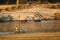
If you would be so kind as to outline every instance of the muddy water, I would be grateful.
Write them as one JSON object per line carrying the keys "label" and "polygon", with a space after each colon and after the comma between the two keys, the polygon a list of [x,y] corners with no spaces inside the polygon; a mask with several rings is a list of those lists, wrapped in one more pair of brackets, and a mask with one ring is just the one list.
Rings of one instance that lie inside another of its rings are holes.
{"label": "muddy water", "polygon": [[22,29],[23,31],[28,32],[60,32],[60,20],[51,20],[49,21],[45,21],[37,22],[29,21],[25,23],[20,22],[18,21],[8,22],[0,23],[0,32],[15,32],[16,28],[17,25],[18,30]]}

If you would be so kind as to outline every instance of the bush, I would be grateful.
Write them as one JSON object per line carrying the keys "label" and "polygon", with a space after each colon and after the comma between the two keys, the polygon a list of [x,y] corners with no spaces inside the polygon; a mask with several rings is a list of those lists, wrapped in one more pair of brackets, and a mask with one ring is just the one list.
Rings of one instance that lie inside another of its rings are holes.
{"label": "bush", "polygon": [[54,9],[57,7],[54,5],[52,5],[51,8]]}

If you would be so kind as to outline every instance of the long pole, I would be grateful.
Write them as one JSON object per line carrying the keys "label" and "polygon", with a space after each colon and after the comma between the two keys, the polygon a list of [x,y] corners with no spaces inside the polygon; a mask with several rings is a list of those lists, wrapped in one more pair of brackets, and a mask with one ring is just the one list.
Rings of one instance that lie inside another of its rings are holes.
{"label": "long pole", "polygon": [[16,4],[16,8],[18,8],[19,2],[19,0],[17,0]]}
{"label": "long pole", "polygon": [[17,0],[16,4],[18,5],[19,4],[19,0]]}
{"label": "long pole", "polygon": [[9,0],[6,0],[6,4],[8,4]]}
{"label": "long pole", "polygon": [[19,28],[18,26],[19,30],[21,29],[20,26],[20,13],[18,17],[19,17],[18,21],[19,19],[18,23],[19,21]]}

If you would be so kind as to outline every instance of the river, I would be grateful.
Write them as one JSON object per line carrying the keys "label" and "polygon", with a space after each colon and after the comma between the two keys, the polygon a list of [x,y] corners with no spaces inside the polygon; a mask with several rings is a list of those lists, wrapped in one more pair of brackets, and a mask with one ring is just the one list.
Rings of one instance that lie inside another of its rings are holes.
{"label": "river", "polygon": [[25,23],[26,22],[22,22],[16,21],[8,22],[0,23],[0,32],[15,32],[16,31],[16,27],[19,29],[17,30],[22,30],[29,33],[30,31],[30,33],[33,32],[60,32],[60,20],[50,20],[48,21],[43,21],[39,22],[29,21]]}

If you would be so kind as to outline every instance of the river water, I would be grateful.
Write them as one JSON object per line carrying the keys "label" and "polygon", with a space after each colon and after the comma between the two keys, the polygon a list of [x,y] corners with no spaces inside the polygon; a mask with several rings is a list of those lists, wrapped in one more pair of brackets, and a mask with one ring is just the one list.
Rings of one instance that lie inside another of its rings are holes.
{"label": "river water", "polygon": [[8,22],[0,23],[0,32],[15,32],[16,31],[16,27],[19,29],[17,30],[22,30],[26,32],[60,32],[60,20],[51,20],[47,21],[43,21],[39,22],[29,21],[25,23],[24,21],[24,23],[17,21]]}

